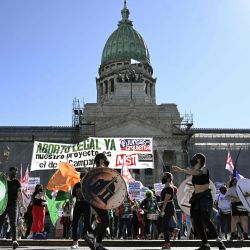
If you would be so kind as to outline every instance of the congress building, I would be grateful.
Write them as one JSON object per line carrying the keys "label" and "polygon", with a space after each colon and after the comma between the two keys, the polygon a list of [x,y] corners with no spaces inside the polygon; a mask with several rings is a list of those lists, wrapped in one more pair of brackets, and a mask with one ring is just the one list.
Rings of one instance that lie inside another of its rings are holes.
{"label": "congress building", "polygon": [[[72,126],[67,127],[45,126],[13,126],[0,126],[0,154],[7,144],[11,151],[9,160],[1,166],[1,172],[7,171],[10,166],[22,167],[30,166],[34,141],[69,143],[77,143],[89,137],[125,137],[134,138],[153,137],[154,169],[136,169],[131,171],[136,180],[141,180],[146,187],[160,181],[163,171],[167,171],[171,165],[175,164],[186,167],[190,156],[196,152],[203,152],[207,157],[207,163],[213,181],[224,182],[228,181],[228,173],[225,167],[228,149],[235,157],[241,149],[238,161],[238,169],[242,175],[250,176],[250,152],[249,148],[250,140],[250,129],[213,129],[192,128],[193,120],[191,115],[181,115],[175,103],[164,103],[157,106],[156,99],[157,83],[150,57],[150,52],[143,38],[133,25],[129,17],[130,12],[125,3],[121,11],[121,17],[117,27],[105,43],[100,60],[96,82],[96,102],[80,106],[77,100],[73,101]],[[42,171],[34,171],[31,175],[35,177],[41,176],[41,183],[46,184],[54,170],[46,170]],[[175,177],[177,185],[181,182],[185,176],[179,175]]]}

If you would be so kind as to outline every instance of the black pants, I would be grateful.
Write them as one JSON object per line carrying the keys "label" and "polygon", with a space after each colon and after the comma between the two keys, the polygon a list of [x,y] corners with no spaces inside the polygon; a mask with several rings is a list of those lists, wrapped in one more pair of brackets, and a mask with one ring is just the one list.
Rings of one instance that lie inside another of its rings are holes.
{"label": "black pants", "polygon": [[225,214],[225,213],[220,212],[221,226],[221,232],[225,234],[225,237],[230,231],[231,233],[231,214],[229,213]]}
{"label": "black pants", "polygon": [[31,230],[32,222],[33,224],[33,219],[28,219],[30,220],[25,220],[26,224],[26,231],[24,239],[25,238],[26,240],[29,235]]}
{"label": "black pants", "polygon": [[79,220],[82,214],[83,214],[84,224],[83,234],[86,234],[86,232],[93,233],[93,230],[91,226],[91,216],[92,218],[91,208],[90,204],[86,201],[76,201],[74,208],[73,214],[72,233],[72,239],[75,241],[79,240],[78,239],[78,235],[77,230],[78,232],[78,226]]}
{"label": "black pants", "polygon": [[98,243],[102,243],[102,240],[105,235],[107,227],[109,226],[109,221],[108,210],[104,210],[93,206],[93,208],[96,212],[98,216],[100,219],[100,223],[98,223],[96,229],[95,227],[94,233],[96,237],[96,242]]}
{"label": "black pants", "polygon": [[207,238],[206,228],[209,232],[210,238],[214,239],[218,237],[218,235],[214,226],[210,219],[210,215],[212,210],[213,202],[212,196],[210,190],[200,193],[191,198],[192,200],[190,214],[191,212],[191,217],[194,223],[194,228],[200,237],[204,245],[208,242],[208,236]]}
{"label": "black pants", "polygon": [[172,203],[168,203],[166,207],[164,213],[165,211],[165,213],[161,221],[162,225],[162,231],[164,234],[164,238],[165,242],[170,242],[169,229],[169,225],[171,220],[175,213],[175,208],[173,203],[171,202]]}
{"label": "black pants", "polygon": [[63,237],[64,239],[68,239],[69,238],[70,224],[64,224],[63,227]]}
{"label": "black pants", "polygon": [[11,231],[12,236],[12,240],[15,241],[17,240],[18,230],[17,224],[18,214],[18,210],[17,205],[13,205],[15,206],[8,206],[4,212],[0,217],[0,231],[2,230],[3,222],[4,224],[4,219],[6,215],[7,214],[9,218]]}

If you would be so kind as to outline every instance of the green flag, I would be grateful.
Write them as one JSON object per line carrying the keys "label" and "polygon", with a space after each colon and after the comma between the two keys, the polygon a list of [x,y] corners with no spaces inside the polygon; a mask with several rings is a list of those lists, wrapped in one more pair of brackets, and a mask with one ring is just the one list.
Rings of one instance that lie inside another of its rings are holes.
{"label": "green flag", "polygon": [[52,224],[55,226],[57,219],[58,221],[59,215],[59,211],[67,200],[68,200],[69,196],[69,194],[70,193],[59,190],[56,196],[57,197],[52,197],[52,192],[54,191],[48,190],[47,189],[45,197],[48,203],[47,207],[49,212]]}

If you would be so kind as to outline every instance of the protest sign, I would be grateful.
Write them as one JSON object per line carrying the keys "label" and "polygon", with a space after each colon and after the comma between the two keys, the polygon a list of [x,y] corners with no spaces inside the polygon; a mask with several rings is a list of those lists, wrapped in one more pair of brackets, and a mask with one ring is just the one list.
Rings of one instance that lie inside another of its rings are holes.
{"label": "protest sign", "polygon": [[95,155],[99,153],[104,153],[110,162],[110,167],[116,169],[121,169],[123,165],[127,165],[129,169],[136,169],[153,168],[153,145],[152,138],[105,138],[89,137],[89,138],[77,144],[72,144],[52,143],[35,141],[34,143],[31,166],[31,171],[40,170],[57,169],[60,162],[68,162],[76,168],[85,168],[93,167]]}

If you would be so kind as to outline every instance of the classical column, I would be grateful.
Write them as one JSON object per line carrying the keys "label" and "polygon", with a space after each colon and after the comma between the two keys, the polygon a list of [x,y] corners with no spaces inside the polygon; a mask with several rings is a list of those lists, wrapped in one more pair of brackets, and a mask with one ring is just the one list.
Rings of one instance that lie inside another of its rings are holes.
{"label": "classical column", "polygon": [[156,170],[155,168],[155,182],[160,182],[161,180],[162,175],[163,171],[163,150],[156,149],[158,150],[156,150],[157,156],[157,168],[155,165]]}

